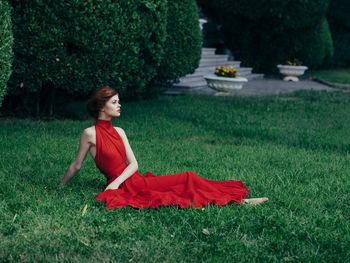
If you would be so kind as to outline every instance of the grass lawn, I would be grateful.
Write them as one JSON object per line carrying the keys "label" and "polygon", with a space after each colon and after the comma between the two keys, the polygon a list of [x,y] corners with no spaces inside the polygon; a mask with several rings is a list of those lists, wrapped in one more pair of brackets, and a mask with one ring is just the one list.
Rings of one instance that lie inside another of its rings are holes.
{"label": "grass lawn", "polygon": [[[122,117],[113,121],[114,125],[122,127],[126,131],[143,175],[147,170],[157,175],[170,174],[192,170],[202,177],[214,180],[242,179],[249,190],[248,197],[268,196],[271,200],[262,206],[238,205],[217,206],[212,204],[202,209],[179,209],[175,206],[152,209],[134,209],[129,207],[107,211],[105,204],[95,201],[95,196],[105,188],[105,178],[95,167],[92,157],[88,156],[81,171],[64,188],[56,188],[77,151],[80,134],[84,128],[93,125],[93,121],[80,122],[71,120],[47,122],[24,120],[0,120],[0,191],[1,195],[0,216],[1,241],[0,246],[0,262],[11,262],[196,262],[350,262],[349,244],[350,238],[349,202],[350,178],[350,106],[350,94],[337,92],[322,92],[303,91],[288,95],[258,98],[224,97],[164,97],[148,101],[122,103]],[[82,216],[84,205],[88,206],[86,214]]]}
{"label": "grass lawn", "polygon": [[350,68],[346,68],[348,69],[340,69],[320,70],[307,70],[303,76],[301,77],[306,78],[316,78],[322,81],[330,84],[336,87],[343,88],[349,88],[350,90]]}

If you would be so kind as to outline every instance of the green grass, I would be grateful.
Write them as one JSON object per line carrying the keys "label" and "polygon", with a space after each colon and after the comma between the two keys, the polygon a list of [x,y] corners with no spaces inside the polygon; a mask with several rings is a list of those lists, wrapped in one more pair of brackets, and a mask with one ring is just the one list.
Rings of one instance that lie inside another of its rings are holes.
{"label": "green grass", "polygon": [[[135,209],[127,207],[110,211],[105,208],[105,204],[95,201],[95,196],[105,188],[105,179],[95,166],[92,157],[88,156],[81,171],[63,188],[55,189],[77,152],[79,136],[84,128],[90,126],[94,122],[61,121],[45,122],[25,120],[0,120],[0,187],[1,199],[0,210],[1,222],[0,262],[70,262],[74,261],[97,262],[350,262],[349,245],[350,139],[350,94],[337,92],[309,92],[303,91],[288,95],[261,98],[221,97],[166,97],[148,101],[123,103],[122,117],[114,121],[114,125],[124,127],[139,164],[141,173],[148,171],[158,175],[182,172],[190,170],[203,177],[214,180],[241,179],[249,190],[249,197],[269,196],[270,202],[261,206],[233,205],[218,207],[212,204],[202,209],[179,209],[175,206],[152,209]],[[84,218],[81,211],[87,203],[88,208]],[[202,233],[203,229],[209,230],[209,235]]]}
{"label": "green grass", "polygon": [[340,69],[320,70],[307,70],[303,76],[303,78],[315,78],[327,83],[333,86],[341,88],[349,88],[350,90],[350,68],[346,68],[348,69]]}

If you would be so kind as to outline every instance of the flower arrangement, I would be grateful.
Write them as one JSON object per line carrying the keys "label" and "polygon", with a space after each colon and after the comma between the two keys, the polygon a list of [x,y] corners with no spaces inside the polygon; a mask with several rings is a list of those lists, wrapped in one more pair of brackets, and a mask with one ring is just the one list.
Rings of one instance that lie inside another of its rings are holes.
{"label": "flower arrangement", "polygon": [[215,75],[222,77],[236,78],[234,77],[238,76],[238,74],[237,70],[232,67],[228,68],[222,65],[219,69],[219,66],[216,66],[215,73]]}
{"label": "flower arrangement", "polygon": [[292,59],[294,60],[288,60],[286,61],[287,65],[294,66],[300,66],[304,63],[303,62],[296,58]]}

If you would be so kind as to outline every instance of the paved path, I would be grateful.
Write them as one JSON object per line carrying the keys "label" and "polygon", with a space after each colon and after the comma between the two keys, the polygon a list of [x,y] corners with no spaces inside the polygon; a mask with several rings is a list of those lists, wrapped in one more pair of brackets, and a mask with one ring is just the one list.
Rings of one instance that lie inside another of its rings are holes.
{"label": "paved path", "polygon": [[[274,95],[281,93],[291,93],[298,90],[327,90],[332,91],[339,90],[329,86],[315,81],[309,80],[301,80],[298,82],[285,81],[278,79],[260,79],[256,80],[249,80],[248,83],[243,86],[243,88],[234,92],[233,95],[244,96]],[[224,94],[220,92],[217,92],[210,88],[204,87],[205,88],[189,89],[176,89],[176,93],[181,94],[209,95],[219,96]]]}

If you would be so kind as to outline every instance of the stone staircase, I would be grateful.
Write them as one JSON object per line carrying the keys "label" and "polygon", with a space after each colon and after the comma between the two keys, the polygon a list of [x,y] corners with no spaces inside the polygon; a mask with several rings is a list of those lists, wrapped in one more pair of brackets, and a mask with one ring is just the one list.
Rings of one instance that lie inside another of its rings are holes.
{"label": "stone staircase", "polygon": [[172,88],[165,91],[164,94],[175,95],[185,93],[190,93],[196,90],[201,89],[208,89],[207,84],[203,76],[208,74],[212,74],[215,70],[215,66],[219,66],[223,65],[227,67],[233,67],[238,71],[239,76],[244,77],[248,79],[248,81],[254,79],[261,79],[265,76],[262,74],[256,74],[252,73],[252,68],[240,67],[241,61],[228,61],[228,55],[221,55],[215,54],[215,48],[202,48],[202,56],[200,61],[199,66],[194,73],[185,76],[181,78],[180,77],[178,82],[173,84]]}

